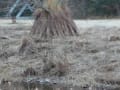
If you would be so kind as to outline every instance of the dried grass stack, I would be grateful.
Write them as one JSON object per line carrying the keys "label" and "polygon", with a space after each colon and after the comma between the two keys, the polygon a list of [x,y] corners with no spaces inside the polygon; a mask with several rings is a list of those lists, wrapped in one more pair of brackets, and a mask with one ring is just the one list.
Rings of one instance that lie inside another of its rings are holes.
{"label": "dried grass stack", "polygon": [[[46,75],[48,74],[48,76],[50,75],[54,75],[61,76],[67,73],[68,72],[69,66],[68,60],[66,57],[62,57],[66,54],[62,52],[61,53],[62,49],[61,51],[55,50],[60,46],[56,46],[52,45],[54,44],[52,40],[57,37],[74,36],[78,35],[77,30],[77,28],[71,17],[69,13],[69,9],[63,4],[62,5],[63,1],[61,3],[61,0],[44,0],[43,4],[43,8],[40,8],[36,10],[35,14],[36,18],[32,29],[28,37],[23,40],[22,43],[22,44],[19,50],[19,54],[26,57],[26,56],[30,58],[30,59],[35,57],[36,59],[36,56],[40,57],[42,60],[44,65],[43,68],[43,74]],[[42,40],[43,42],[40,41]]]}
{"label": "dried grass stack", "polygon": [[43,8],[40,8],[35,11],[35,16],[36,18],[32,29],[30,33],[32,37],[39,39],[43,39],[42,38],[44,39],[56,37],[73,36],[78,35],[77,30],[77,28],[75,24],[72,19],[71,14],[70,16],[69,10],[66,6],[66,5],[63,4],[63,1],[59,0],[46,0],[44,1],[43,2]]}
{"label": "dried grass stack", "polygon": [[66,4],[64,4],[65,0],[64,1],[62,0],[43,0],[42,8],[37,9],[35,12],[35,18],[36,16],[34,24],[30,33],[22,42],[22,44],[19,50],[19,53],[22,54],[35,53],[37,50],[33,48],[36,48],[36,42],[39,47],[37,48],[41,48],[38,44],[39,40],[40,42],[41,40],[47,42],[45,41],[50,41],[51,43],[48,42],[48,44],[49,44],[53,43],[51,42],[54,38],[59,37],[71,36],[75,36],[78,35],[77,28],[74,22],[73,21]]}

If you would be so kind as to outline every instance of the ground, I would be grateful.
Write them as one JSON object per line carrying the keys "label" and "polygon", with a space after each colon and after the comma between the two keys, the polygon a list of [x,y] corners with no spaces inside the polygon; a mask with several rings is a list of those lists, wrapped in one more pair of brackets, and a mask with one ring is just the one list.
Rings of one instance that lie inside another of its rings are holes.
{"label": "ground", "polygon": [[[59,48],[58,51],[62,52],[64,51],[69,62],[70,66],[69,72],[65,75],[66,76],[61,77],[61,81],[68,84],[78,85],[82,86],[87,85],[109,85],[116,86],[120,84],[120,78],[119,80],[120,75],[119,71],[120,71],[120,26],[120,20],[75,20],[76,25],[77,24],[79,32],[80,35],[76,37],[71,37],[67,38],[62,41],[59,42],[59,40],[55,42],[55,45],[58,45]],[[40,66],[41,67],[42,66],[41,59],[42,58],[27,58],[27,59],[18,55],[18,50],[21,44],[22,39],[26,36],[31,29],[33,22],[32,20],[21,20],[17,21],[17,24],[11,24],[11,20],[0,20],[0,77],[1,81],[4,78],[10,80],[19,80],[22,78],[22,74],[27,68],[32,67],[36,69],[37,71],[41,72]]]}

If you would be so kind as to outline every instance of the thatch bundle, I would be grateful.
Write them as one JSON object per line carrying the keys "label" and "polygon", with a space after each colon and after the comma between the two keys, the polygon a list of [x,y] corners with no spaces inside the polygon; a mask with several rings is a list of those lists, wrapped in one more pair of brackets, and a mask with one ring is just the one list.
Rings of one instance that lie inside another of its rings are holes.
{"label": "thatch bundle", "polygon": [[[41,52],[43,51],[42,56],[44,65],[43,70],[44,71],[51,72],[55,71],[54,75],[55,74],[60,75],[65,73],[66,72],[69,65],[68,66],[67,59],[65,58],[58,58],[58,55],[57,58],[53,58],[57,55],[58,52],[59,54],[58,50],[56,51],[52,50],[56,47],[57,49],[57,46],[53,46],[53,44],[52,40],[57,37],[74,36],[78,35],[77,31],[77,27],[76,26],[72,19],[71,14],[70,16],[69,9],[63,3],[63,1],[59,0],[44,0],[42,8],[38,8],[35,12],[35,21],[32,29],[28,37],[24,40],[23,41],[19,51],[19,54],[24,56],[25,55],[32,56],[32,57],[37,54],[39,55],[37,56],[41,56]],[[61,55],[59,56],[61,57],[65,54]],[[42,41],[41,40],[44,41],[46,42],[40,42]],[[47,43],[46,41],[48,41]],[[45,50],[45,54],[44,52]],[[45,61],[47,62],[44,62]]]}
{"label": "thatch bundle", "polygon": [[[28,37],[24,40],[23,39],[22,45],[19,51],[20,52],[24,53],[24,51],[26,51],[26,49],[30,49],[27,47],[29,46],[31,47],[29,48],[33,50],[28,50],[27,51],[32,51],[32,53],[34,49],[31,48],[35,47],[33,46],[33,42],[35,46],[36,43],[36,41],[42,41],[40,40],[46,41],[46,40],[51,42],[51,40],[57,37],[74,36],[78,35],[77,28],[74,22],[73,21],[66,4],[63,4],[64,1],[60,0],[44,0],[43,2],[43,6],[42,8],[38,8],[35,12],[35,21],[32,29]],[[50,42],[49,44],[51,44]]]}
{"label": "thatch bundle", "polygon": [[77,28],[73,21],[71,16],[69,12],[69,10],[63,3],[63,1],[59,0],[45,0],[43,4],[43,8],[40,8],[35,11],[35,17],[36,17],[32,30],[30,34],[32,35],[30,36],[37,37],[39,39],[45,38],[43,39],[57,37],[71,36],[78,35],[77,30]]}

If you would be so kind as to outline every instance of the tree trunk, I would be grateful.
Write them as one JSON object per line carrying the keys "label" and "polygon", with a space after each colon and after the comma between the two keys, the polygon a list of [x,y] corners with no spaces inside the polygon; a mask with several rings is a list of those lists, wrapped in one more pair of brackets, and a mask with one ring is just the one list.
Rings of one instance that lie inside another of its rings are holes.
{"label": "tree trunk", "polygon": [[87,5],[88,1],[86,0],[81,0],[81,10],[82,16],[83,18],[87,18]]}
{"label": "tree trunk", "polygon": [[120,16],[120,5],[118,4],[115,6],[117,11],[117,15]]}

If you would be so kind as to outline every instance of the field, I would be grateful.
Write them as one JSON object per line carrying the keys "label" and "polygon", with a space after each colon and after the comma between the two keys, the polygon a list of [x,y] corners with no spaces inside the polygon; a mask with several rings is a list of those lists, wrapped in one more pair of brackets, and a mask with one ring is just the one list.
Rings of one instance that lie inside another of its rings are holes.
{"label": "field", "polygon": [[[70,63],[70,67],[69,71],[65,76],[61,77],[60,78],[60,82],[68,84],[71,84],[81,86],[87,86],[85,85],[92,86],[98,86],[96,85],[108,86],[112,88],[117,87],[120,85],[120,78],[119,80],[120,74],[120,20],[77,20],[75,21],[78,27],[79,32],[79,36],[77,37],[70,37],[63,39],[59,39],[55,40],[54,45],[58,47],[57,49],[60,54],[65,55]],[[37,72],[41,72],[42,63],[41,58],[37,58],[33,57],[34,58],[27,57],[27,58],[22,56],[22,57],[18,55],[18,50],[21,44],[23,38],[28,34],[31,29],[33,22],[32,20],[19,20],[18,19],[17,24],[11,24],[11,20],[0,20],[0,80],[5,79],[9,80],[10,81],[22,80],[23,79],[22,74],[26,69],[30,67],[34,68]],[[67,52],[65,53],[62,52]]]}

